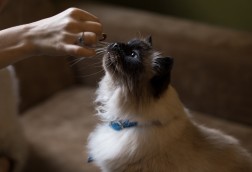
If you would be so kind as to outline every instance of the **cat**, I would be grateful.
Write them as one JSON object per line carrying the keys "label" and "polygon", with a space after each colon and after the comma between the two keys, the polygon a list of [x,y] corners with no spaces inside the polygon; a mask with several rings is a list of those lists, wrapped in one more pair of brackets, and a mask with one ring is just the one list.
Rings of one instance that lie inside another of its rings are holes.
{"label": "cat", "polygon": [[0,159],[2,163],[0,163],[0,171],[5,169],[12,172],[17,172],[21,171],[25,163],[27,154],[27,145],[25,137],[22,131],[22,128],[18,116],[18,86],[17,79],[15,75],[15,71],[13,66],[7,66],[9,67],[0,70]]}
{"label": "cat", "polygon": [[181,102],[177,93],[170,83],[171,71],[174,59],[170,57],[164,57],[152,48],[152,39],[149,37],[144,39],[134,39],[126,43],[112,43],[107,46],[105,54],[103,57],[103,66],[105,71],[105,75],[100,82],[96,93],[97,113],[101,120],[101,122],[89,136],[87,148],[90,156],[88,161],[96,164],[104,172],[214,172],[252,172],[252,159],[250,154],[246,150],[241,147],[236,139],[217,130],[208,128],[193,121],[188,111]]}

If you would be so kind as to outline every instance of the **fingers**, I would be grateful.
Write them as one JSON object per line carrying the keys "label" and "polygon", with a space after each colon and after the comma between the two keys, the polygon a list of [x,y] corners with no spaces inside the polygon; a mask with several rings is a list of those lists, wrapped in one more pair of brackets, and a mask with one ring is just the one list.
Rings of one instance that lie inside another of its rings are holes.
{"label": "fingers", "polygon": [[64,36],[60,42],[67,44],[73,44],[81,46],[86,46],[90,47],[95,44],[97,43],[98,39],[97,35],[95,33],[91,32],[81,32],[83,33],[73,34],[65,33]]}
{"label": "fingers", "polygon": [[83,22],[82,25],[82,31],[87,32],[93,32],[97,34],[99,37],[102,33],[102,25],[100,23],[89,21],[85,21],[87,22]]}
{"label": "fingers", "polygon": [[98,18],[92,14],[86,11],[76,8],[72,7],[73,8],[70,8],[66,10],[69,14],[71,16],[74,18],[84,21],[89,21],[100,22]]}
{"label": "fingers", "polygon": [[36,48],[40,50],[37,52],[42,52],[49,55],[68,55],[78,57],[88,57],[93,56],[96,54],[95,50],[91,48],[95,44],[96,44],[98,40],[102,35],[102,25],[97,17],[83,10],[75,8],[70,8],[59,14],[36,23],[35,22],[35,26],[39,26],[38,29],[39,33],[44,33],[39,36],[35,31],[34,35],[41,41],[36,41]]}
{"label": "fingers", "polygon": [[62,50],[66,52],[65,53],[71,56],[78,57],[87,57],[94,56],[96,54],[95,50],[90,48],[78,46],[78,45],[65,44],[62,48],[64,49]]}
{"label": "fingers", "polygon": [[97,35],[99,38],[102,34],[102,25],[97,17],[83,10],[75,8],[68,8],[70,9],[66,10],[70,20],[67,20],[67,23],[65,23],[66,27],[65,26],[65,30],[71,33],[89,32],[93,32],[97,34]]}
{"label": "fingers", "polygon": [[[94,56],[96,53],[94,49],[87,47],[92,47],[92,45],[96,44],[98,40],[98,38],[102,36],[102,26],[97,17],[83,10],[75,8],[71,8],[67,10],[68,14],[71,18],[70,22],[73,22],[67,26],[69,26],[66,30],[71,36],[70,42],[66,41],[63,46],[62,49],[64,49],[65,53],[71,56],[80,57],[87,57]],[[80,38],[82,38],[83,44],[80,42]]]}
{"label": "fingers", "polygon": [[96,34],[95,34],[92,32],[84,32],[83,38],[84,36],[83,41],[84,39],[84,45],[87,46],[91,46],[97,43],[97,39],[98,41]]}
{"label": "fingers", "polygon": [[[75,26],[78,31],[79,32],[88,31],[93,32],[99,35],[102,33],[102,26],[98,18],[90,13],[86,11],[76,8],[70,8],[66,10],[68,14],[73,20],[77,22]],[[78,25],[80,26],[77,26]]]}
{"label": "fingers", "polygon": [[102,27],[101,23],[94,22],[90,21],[80,22],[82,21],[76,22],[77,21],[73,21],[71,22],[66,24],[66,27],[64,27],[65,31],[72,33],[88,32],[92,32],[98,35],[99,36],[101,36],[102,32]]}

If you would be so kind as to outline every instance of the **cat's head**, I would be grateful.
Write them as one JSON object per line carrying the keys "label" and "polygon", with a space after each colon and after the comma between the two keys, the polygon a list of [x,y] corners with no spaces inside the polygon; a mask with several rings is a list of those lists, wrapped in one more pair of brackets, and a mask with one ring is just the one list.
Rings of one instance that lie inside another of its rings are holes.
{"label": "cat's head", "polygon": [[149,37],[145,39],[134,39],[126,43],[113,43],[108,46],[106,54],[104,55],[103,64],[106,73],[110,75],[112,79],[112,81],[117,87],[121,87],[125,90],[132,96],[139,98],[149,96],[147,97],[159,98],[164,92],[168,87],[170,83],[171,71],[173,64],[173,58],[169,57],[164,57],[160,55],[157,51],[153,50],[152,45],[152,39],[153,38]]}

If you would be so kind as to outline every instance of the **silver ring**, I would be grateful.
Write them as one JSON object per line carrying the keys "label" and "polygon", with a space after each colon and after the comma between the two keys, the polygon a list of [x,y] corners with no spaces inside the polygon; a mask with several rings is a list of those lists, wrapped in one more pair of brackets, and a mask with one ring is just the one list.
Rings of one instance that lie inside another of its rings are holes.
{"label": "silver ring", "polygon": [[82,34],[78,39],[78,45],[83,46],[84,46],[84,32],[82,32]]}

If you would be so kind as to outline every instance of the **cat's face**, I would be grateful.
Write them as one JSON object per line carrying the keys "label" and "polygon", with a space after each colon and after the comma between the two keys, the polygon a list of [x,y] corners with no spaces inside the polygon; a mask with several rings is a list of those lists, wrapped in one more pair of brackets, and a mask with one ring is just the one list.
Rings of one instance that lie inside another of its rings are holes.
{"label": "cat's face", "polygon": [[173,59],[169,57],[161,57],[160,54],[152,49],[152,43],[151,36],[147,38],[142,40],[138,39],[134,39],[126,43],[113,43],[108,46],[107,51],[104,57],[104,67],[106,72],[111,75],[112,80],[117,86],[126,88],[133,96],[140,96],[147,94],[154,97],[159,97],[167,88],[170,82],[170,74],[173,62]]}

